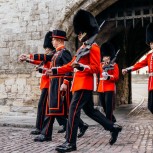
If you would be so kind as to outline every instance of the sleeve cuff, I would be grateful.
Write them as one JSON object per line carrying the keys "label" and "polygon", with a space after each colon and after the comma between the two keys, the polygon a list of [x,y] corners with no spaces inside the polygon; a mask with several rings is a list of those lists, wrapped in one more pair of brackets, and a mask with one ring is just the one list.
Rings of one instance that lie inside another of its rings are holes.
{"label": "sleeve cuff", "polygon": [[90,70],[90,67],[87,65],[83,65],[85,64],[80,63],[80,65],[82,69],[80,71]]}
{"label": "sleeve cuff", "polygon": [[30,63],[30,60],[27,59],[26,62],[29,63]]}
{"label": "sleeve cuff", "polygon": [[41,68],[38,69],[39,73],[43,73],[43,69]]}
{"label": "sleeve cuff", "polygon": [[107,80],[110,80],[111,77],[109,76],[108,75]]}
{"label": "sleeve cuff", "polygon": [[57,68],[52,67],[54,68],[52,68],[53,75],[56,74],[58,74]]}
{"label": "sleeve cuff", "polygon": [[126,67],[127,72],[131,72],[134,67],[132,66],[127,68]]}
{"label": "sleeve cuff", "polygon": [[28,55],[30,59],[33,59],[33,54],[29,54],[31,55]]}

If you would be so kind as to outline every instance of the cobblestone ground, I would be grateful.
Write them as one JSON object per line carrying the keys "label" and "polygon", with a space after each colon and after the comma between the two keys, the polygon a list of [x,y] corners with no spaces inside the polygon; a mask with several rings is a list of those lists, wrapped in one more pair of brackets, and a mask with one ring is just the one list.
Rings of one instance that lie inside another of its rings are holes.
{"label": "cobblestone ground", "polygon": [[[145,99],[144,103],[138,107],[128,115],[126,115],[130,113],[127,110],[126,106],[121,107],[115,114],[118,120],[118,123],[122,125],[123,129],[119,136],[118,141],[111,147],[108,142],[110,138],[110,133],[104,130],[101,126],[94,124],[89,124],[95,126],[90,126],[86,133],[82,138],[78,139],[77,146],[77,151],[74,153],[153,153],[153,116],[147,109],[147,84],[134,84],[133,88],[133,102],[137,101],[140,102],[142,98],[146,98]],[[37,143],[33,141],[34,136],[30,135],[29,134],[31,130],[30,128],[26,128],[4,127],[0,126],[0,153],[56,153],[55,146],[64,142],[64,134],[57,134],[57,128],[55,128],[52,140],[52,142]],[[22,122],[21,119],[14,123],[15,119],[11,118],[5,118],[0,120],[2,124],[0,125],[12,125],[16,124],[21,126],[23,124],[23,127],[28,127],[25,125],[31,125],[31,123],[35,122],[35,119],[22,119]],[[21,121],[21,125],[20,124]]]}
{"label": "cobblestone ground", "polygon": [[[128,116],[119,120],[119,124],[123,125],[123,130],[119,136],[118,141],[112,146],[110,146],[108,142],[110,138],[110,136],[109,132],[105,131],[101,126],[90,126],[83,138],[78,139],[77,147],[77,151],[74,152],[79,153],[120,153],[118,152],[125,153],[153,153],[153,117],[150,113],[146,108],[146,103],[143,103],[138,109],[134,111]],[[52,137],[52,142],[42,142],[44,143],[36,142],[38,143],[34,142],[33,141],[34,136],[30,135],[29,134],[31,130],[30,128],[25,128],[5,127],[0,127],[0,153],[52,153],[56,153],[55,149],[54,151],[55,146],[63,142],[64,142],[64,134],[57,134],[57,130],[54,130],[53,139]]]}

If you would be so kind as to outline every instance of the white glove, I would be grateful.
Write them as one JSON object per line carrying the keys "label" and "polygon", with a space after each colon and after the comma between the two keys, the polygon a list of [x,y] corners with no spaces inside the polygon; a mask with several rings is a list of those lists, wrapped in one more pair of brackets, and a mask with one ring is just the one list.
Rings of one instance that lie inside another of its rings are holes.
{"label": "white glove", "polygon": [[107,72],[102,72],[102,76],[105,77],[109,75]]}
{"label": "white glove", "polygon": [[106,80],[108,79],[109,75],[107,72],[102,72],[103,79]]}
{"label": "white glove", "polygon": [[60,88],[60,91],[66,91],[67,89],[67,85],[63,83]]}

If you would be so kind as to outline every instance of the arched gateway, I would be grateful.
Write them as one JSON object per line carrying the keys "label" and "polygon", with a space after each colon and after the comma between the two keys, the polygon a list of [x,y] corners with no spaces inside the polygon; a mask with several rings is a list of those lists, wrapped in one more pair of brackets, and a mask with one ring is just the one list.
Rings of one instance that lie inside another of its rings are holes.
{"label": "arched gateway", "polygon": [[[107,5],[107,9],[106,7],[105,9],[103,4],[98,4],[91,9],[90,7],[86,9],[90,11],[94,14],[96,14],[96,18],[99,24],[104,20],[106,20],[106,22],[104,26],[100,32],[97,39],[98,44],[100,45],[106,41],[110,41],[115,45],[117,49],[120,48],[121,50],[117,61],[119,64],[120,70],[125,67],[131,66],[132,65],[146,53],[149,49],[145,42],[145,31],[147,24],[148,24],[153,21],[153,1],[147,0],[119,0],[110,5]],[[131,74],[128,75],[124,77],[122,75],[120,71],[120,79],[117,85],[117,101],[119,105],[122,104],[132,103],[131,86]]]}
{"label": "arched gateway", "polygon": [[[145,42],[145,29],[147,24],[153,20],[153,1],[149,0],[61,0],[40,0],[36,1],[22,0],[2,0],[0,3],[1,8],[0,17],[1,21],[0,24],[1,28],[0,31],[1,35],[0,40],[1,40],[0,47],[1,58],[0,67],[0,113],[10,113],[17,115],[17,114],[34,113],[37,105],[37,100],[39,96],[39,90],[38,86],[39,82],[39,76],[33,71],[33,67],[26,64],[19,64],[17,61],[18,55],[22,53],[39,52],[43,50],[42,45],[44,36],[47,31],[56,28],[65,30],[69,39],[67,46],[71,51],[76,51],[76,44],[75,42],[76,38],[73,32],[72,21],[75,12],[81,8],[89,11],[94,15],[95,15],[99,24],[105,19],[106,23],[100,32],[96,41],[97,41],[99,45],[108,40],[112,41],[116,47],[121,49],[118,59],[120,69],[129,66],[134,63],[143,55],[147,52],[148,48]],[[131,77],[130,74],[124,77],[121,76],[117,86],[118,90],[117,96],[118,104],[131,103]]]}

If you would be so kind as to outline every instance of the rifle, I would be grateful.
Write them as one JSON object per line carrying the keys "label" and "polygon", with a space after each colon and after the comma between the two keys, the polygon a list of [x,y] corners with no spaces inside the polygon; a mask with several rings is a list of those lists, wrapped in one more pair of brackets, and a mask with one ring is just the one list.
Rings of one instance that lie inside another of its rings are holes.
{"label": "rifle", "polygon": [[[76,54],[76,61],[77,63],[80,59],[82,57],[88,54],[89,54],[90,50],[90,49],[96,38],[98,34],[97,32],[96,34],[88,39],[84,44],[85,44],[85,48],[81,48]],[[99,32],[100,31],[105,22],[105,19],[101,24],[99,28]]]}
{"label": "rifle", "polygon": [[116,60],[117,56],[120,51],[120,48],[116,53],[114,58],[111,60],[109,64],[103,67],[104,72],[108,72],[106,71],[110,70],[114,69],[114,64]]}

